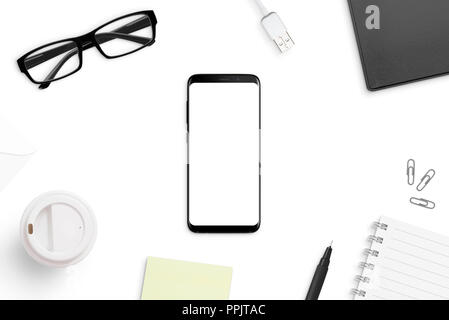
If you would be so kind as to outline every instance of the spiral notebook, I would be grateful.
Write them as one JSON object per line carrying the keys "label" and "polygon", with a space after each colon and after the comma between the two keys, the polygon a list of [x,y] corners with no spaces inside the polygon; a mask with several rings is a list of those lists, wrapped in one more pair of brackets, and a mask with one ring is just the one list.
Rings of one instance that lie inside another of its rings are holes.
{"label": "spiral notebook", "polygon": [[375,225],[376,232],[369,237],[372,246],[365,251],[367,258],[361,265],[363,272],[357,277],[358,287],[352,291],[355,299],[376,300],[444,300],[449,299],[449,238],[386,217],[382,217]]}

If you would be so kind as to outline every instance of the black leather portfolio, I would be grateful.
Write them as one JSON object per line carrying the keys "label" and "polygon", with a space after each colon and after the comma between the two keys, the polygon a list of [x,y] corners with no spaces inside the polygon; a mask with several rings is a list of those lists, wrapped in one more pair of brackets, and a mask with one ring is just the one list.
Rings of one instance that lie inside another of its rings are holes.
{"label": "black leather portfolio", "polygon": [[369,90],[376,90],[437,76],[449,73],[449,0],[348,0],[360,53],[367,86]]}

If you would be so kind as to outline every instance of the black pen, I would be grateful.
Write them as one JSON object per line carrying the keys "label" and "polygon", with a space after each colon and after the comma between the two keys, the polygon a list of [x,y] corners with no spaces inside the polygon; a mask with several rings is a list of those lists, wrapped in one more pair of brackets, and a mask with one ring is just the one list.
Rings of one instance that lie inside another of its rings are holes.
{"label": "black pen", "polygon": [[319,296],[327,274],[330,262],[330,258],[332,253],[332,243],[326,250],[317,267],[313,278],[308,292],[305,300],[318,300]]}

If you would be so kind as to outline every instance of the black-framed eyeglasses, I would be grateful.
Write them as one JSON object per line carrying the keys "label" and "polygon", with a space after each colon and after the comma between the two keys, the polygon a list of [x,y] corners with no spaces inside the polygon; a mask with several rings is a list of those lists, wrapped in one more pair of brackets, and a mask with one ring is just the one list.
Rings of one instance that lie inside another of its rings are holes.
{"label": "black-framed eyeglasses", "polygon": [[91,48],[96,47],[101,54],[108,59],[112,59],[122,57],[135,52],[152,45],[155,41],[157,20],[154,12],[150,10],[137,12],[120,17],[109,22],[82,36],[58,41],[47,44],[29,52],[22,57],[17,61],[20,69],[33,83],[38,84],[40,89],[48,88],[50,83],[67,77],[75,73],[81,69],[83,62],[83,51]]}

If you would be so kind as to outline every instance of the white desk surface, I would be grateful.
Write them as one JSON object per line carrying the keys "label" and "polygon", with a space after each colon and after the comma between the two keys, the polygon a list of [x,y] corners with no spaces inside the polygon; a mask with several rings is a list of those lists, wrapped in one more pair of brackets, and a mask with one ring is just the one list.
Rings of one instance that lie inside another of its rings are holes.
{"label": "white desk surface", "polygon": [[[10,185],[0,193],[0,298],[45,299],[139,299],[146,257],[154,256],[225,265],[234,267],[231,299],[303,299],[323,250],[333,239],[334,254],[321,299],[351,299],[350,292],[371,222],[382,214],[449,235],[449,202],[446,195],[449,183],[447,139],[449,133],[447,95],[449,76],[374,93],[366,90],[348,7],[346,0],[309,1],[265,0],[266,6],[280,13],[297,45],[285,56],[280,56],[259,25],[259,14],[251,0],[209,1],[205,0],[175,1],[151,0],[109,1],[103,0],[74,2],[42,0],[2,2],[0,24],[3,34],[0,55],[0,114],[32,141],[38,151]],[[263,222],[261,230],[253,235],[200,235],[189,232],[186,226],[185,117],[186,81],[193,73],[254,73],[260,77],[263,88]],[[130,56],[108,61],[93,50],[86,52],[83,70],[41,92],[20,73],[14,61],[28,51],[47,42],[80,35],[117,16],[144,9],[154,9],[159,20],[156,45]],[[26,255],[19,240],[19,223],[23,211],[30,201],[40,193],[55,189],[72,191],[86,199],[95,211],[99,226],[97,244],[84,262],[65,270],[54,270],[39,266]],[[415,158],[419,177],[432,167],[438,172],[436,178],[423,195],[438,204],[434,211],[412,207],[408,202],[409,197],[418,195],[406,184],[405,167],[409,157]]]}

